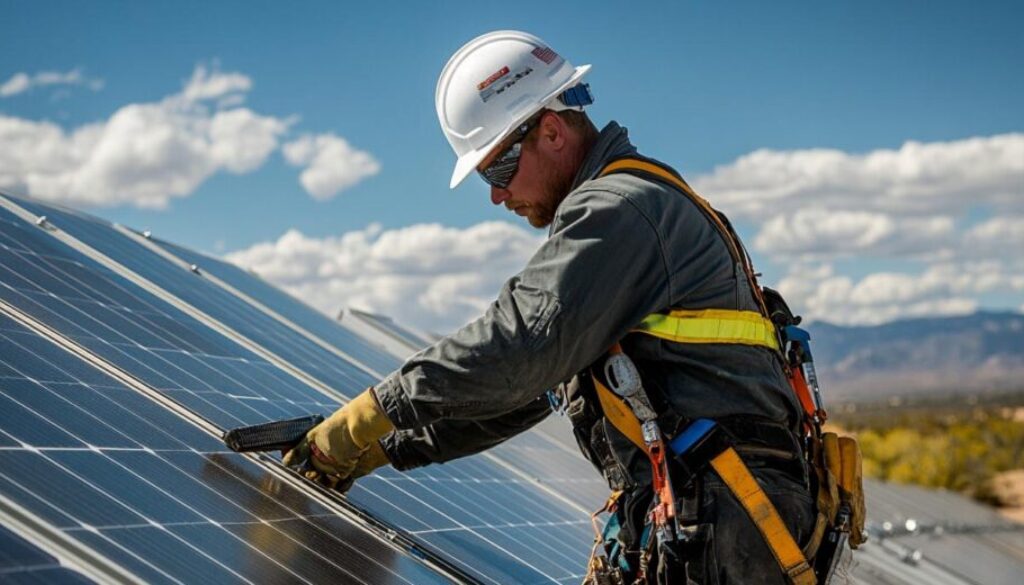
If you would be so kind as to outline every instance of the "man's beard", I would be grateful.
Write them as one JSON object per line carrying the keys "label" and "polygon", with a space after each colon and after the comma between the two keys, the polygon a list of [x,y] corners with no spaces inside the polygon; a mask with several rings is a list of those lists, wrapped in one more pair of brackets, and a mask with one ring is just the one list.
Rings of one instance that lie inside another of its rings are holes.
{"label": "man's beard", "polygon": [[548,227],[552,222],[558,207],[570,191],[572,177],[561,178],[552,170],[550,174],[543,183],[546,187],[544,196],[539,198],[536,203],[531,204],[527,220],[532,227],[540,229]]}

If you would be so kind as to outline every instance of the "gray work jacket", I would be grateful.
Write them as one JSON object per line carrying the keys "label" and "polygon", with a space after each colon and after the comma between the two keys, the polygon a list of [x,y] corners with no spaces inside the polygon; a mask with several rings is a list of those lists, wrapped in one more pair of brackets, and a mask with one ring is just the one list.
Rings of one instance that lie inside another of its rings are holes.
{"label": "gray work jacket", "polygon": [[624,129],[613,121],[605,127],[580,168],[571,191],[558,206],[548,238],[521,272],[506,281],[497,299],[481,317],[414,356],[374,388],[379,403],[398,430],[381,442],[395,467],[401,469],[450,460],[487,449],[539,422],[550,411],[545,393],[589,366],[619,340],[637,363],[646,386],[657,387],[678,414],[686,418],[748,415],[796,426],[797,405],[778,361],[768,349],[747,346],[678,344],[628,332],[648,314],[673,308],[758,310],[741,266],[734,263],[720,234],[696,206],[676,189],[654,178],[622,173],[596,178],[602,168],[618,158],[639,157]]}

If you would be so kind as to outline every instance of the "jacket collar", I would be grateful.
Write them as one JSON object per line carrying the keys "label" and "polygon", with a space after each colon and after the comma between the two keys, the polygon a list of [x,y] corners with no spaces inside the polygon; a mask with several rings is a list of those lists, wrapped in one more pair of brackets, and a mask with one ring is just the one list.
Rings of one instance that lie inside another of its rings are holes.
{"label": "jacket collar", "polygon": [[637,154],[637,149],[629,141],[627,129],[619,125],[615,121],[611,121],[602,129],[596,142],[584,159],[574,179],[571,190],[575,190],[586,181],[594,179],[607,164],[617,159]]}

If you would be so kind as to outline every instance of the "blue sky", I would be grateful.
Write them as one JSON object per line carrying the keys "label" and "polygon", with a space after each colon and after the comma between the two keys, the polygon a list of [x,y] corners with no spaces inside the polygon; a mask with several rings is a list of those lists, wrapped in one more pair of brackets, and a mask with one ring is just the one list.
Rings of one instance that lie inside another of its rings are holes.
{"label": "blue sky", "polygon": [[[1020,3],[900,2],[814,3],[714,2],[536,2],[330,3],[194,2],[150,3],[0,2],[0,84],[18,74],[79,71],[83,79],[102,82],[41,85],[0,99],[0,116],[35,122],[50,121],[69,133],[85,124],[103,124],[128,104],[155,103],[182,90],[198,66],[248,78],[242,107],[289,125],[275,137],[280,146],[304,135],[333,134],[377,161],[380,170],[327,200],[316,200],[298,183],[302,168],[288,164],[278,147],[242,173],[214,171],[162,209],[142,209],[123,199],[114,206],[69,204],[210,253],[246,252],[296,229],[311,243],[356,232],[374,247],[384,234],[425,237],[409,228],[426,223],[443,224],[463,244],[467,231],[488,221],[518,221],[489,203],[484,183],[471,178],[453,193],[446,188],[454,158],[438,127],[432,100],[437,76],[450,54],[474,36],[499,28],[530,30],[575,64],[592,63],[590,82],[597,100],[590,113],[599,126],[613,118],[628,127],[641,151],[672,164],[703,187],[704,194],[730,214],[737,183],[714,172],[761,148],[780,153],[832,148],[851,157],[899,148],[908,141],[948,146],[972,137],[1014,135],[1024,130],[1022,15]],[[925,259],[913,245],[864,247],[863,253],[822,255],[772,242],[756,209],[734,214],[748,244],[764,235],[754,254],[771,281],[786,280],[795,262],[851,281],[853,288],[874,273],[920,275],[951,259]],[[994,203],[982,197],[974,204],[946,205],[940,213],[954,224],[922,226],[920,209],[909,216],[889,210],[854,219],[874,226],[887,213],[898,227],[910,220],[926,234],[963,237],[971,227],[1006,215],[1010,220],[986,231],[998,243],[1014,244],[1020,235],[1019,205]],[[1024,303],[1024,283],[1014,289],[1021,265],[999,259],[1007,283],[973,291],[946,291],[946,298],[973,299],[975,307],[1020,308]],[[443,328],[473,312],[497,281],[492,278],[453,289],[466,297],[459,310],[434,307],[405,315],[415,321],[432,310],[441,316],[420,319],[421,326]],[[1024,198],[1013,142],[1008,167],[994,170],[1005,200]],[[283,273],[277,281],[328,311],[330,295],[310,292],[324,282]],[[516,235],[523,249],[503,252],[525,260],[537,234]],[[964,303],[943,306],[922,304],[917,313],[965,311]],[[4,188],[17,194],[29,191],[14,178]],[[399,313],[398,305],[381,302],[368,308]],[[366,283],[362,304],[375,304]],[[259,261],[273,264],[267,248]],[[348,289],[334,282],[338,295]]]}

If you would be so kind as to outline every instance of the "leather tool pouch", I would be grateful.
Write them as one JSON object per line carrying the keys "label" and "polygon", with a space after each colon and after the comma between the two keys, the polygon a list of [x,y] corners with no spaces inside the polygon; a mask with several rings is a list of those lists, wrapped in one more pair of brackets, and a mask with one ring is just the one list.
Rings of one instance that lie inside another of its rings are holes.
{"label": "leather tool pouch", "polygon": [[849,510],[849,542],[851,548],[857,548],[864,540],[865,506],[862,479],[862,458],[859,446],[853,437],[839,436],[835,433],[828,432],[823,434],[825,462],[829,471],[835,480],[839,499],[838,505]]}
{"label": "leather tool pouch", "polygon": [[567,402],[566,414],[570,418],[577,443],[587,459],[603,474],[612,490],[631,489],[637,485],[635,478],[649,476],[649,470],[642,469],[647,458],[603,416],[589,372],[584,372],[573,377],[563,388]]}

